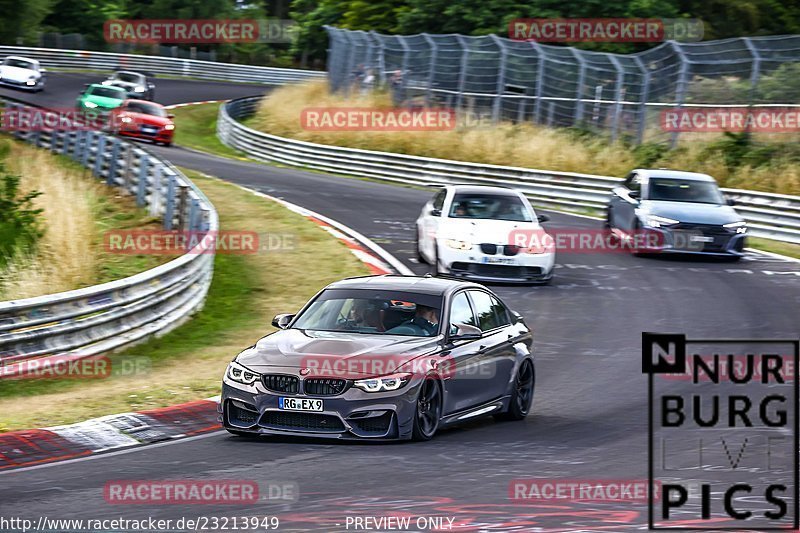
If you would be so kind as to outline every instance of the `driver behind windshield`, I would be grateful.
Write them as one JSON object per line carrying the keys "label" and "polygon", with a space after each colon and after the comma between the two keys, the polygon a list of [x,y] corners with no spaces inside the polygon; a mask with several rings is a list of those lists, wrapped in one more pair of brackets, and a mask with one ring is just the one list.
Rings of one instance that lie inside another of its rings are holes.
{"label": "driver behind windshield", "polygon": [[414,317],[386,331],[386,334],[408,335],[419,336],[432,336],[436,334],[439,320],[437,314],[437,309],[423,305],[417,303]]}

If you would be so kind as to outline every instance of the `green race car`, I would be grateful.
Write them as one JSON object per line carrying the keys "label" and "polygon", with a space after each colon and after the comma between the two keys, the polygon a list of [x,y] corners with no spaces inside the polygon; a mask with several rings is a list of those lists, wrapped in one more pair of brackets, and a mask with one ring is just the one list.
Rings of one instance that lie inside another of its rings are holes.
{"label": "green race car", "polygon": [[80,111],[87,111],[91,110],[104,113],[120,106],[127,97],[127,92],[122,88],[98,84],[89,84],[77,100],[77,109]]}

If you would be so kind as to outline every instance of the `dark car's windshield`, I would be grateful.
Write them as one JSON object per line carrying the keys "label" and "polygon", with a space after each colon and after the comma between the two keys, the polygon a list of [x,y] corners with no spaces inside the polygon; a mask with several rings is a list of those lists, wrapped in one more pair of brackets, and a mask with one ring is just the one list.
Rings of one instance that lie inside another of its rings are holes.
{"label": "dark car's windshield", "polygon": [[691,180],[685,180],[670,178],[651,178],[649,184],[649,200],[699,203],[720,204],[724,204],[724,199],[715,182]]}
{"label": "dark car's windshield", "polygon": [[87,94],[96,96],[121,99],[124,98],[125,94],[124,90],[109,87],[101,86],[94,86],[87,89]]}
{"label": "dark car's windshield", "polygon": [[129,102],[126,107],[126,110],[133,113],[139,113],[153,116],[162,117],[166,117],[167,115],[166,111],[162,107],[152,104],[145,103],[139,102]]}
{"label": "dark car's windshield", "polygon": [[531,222],[532,218],[529,210],[519,197],[512,195],[508,195],[472,193],[457,193],[454,197],[450,211],[449,217],[454,218],[479,219],[490,219],[525,222]]}
{"label": "dark car's windshield", "polygon": [[23,60],[11,59],[5,59],[3,64],[6,66],[21,68],[26,69],[34,69],[34,64],[28,61]]}
{"label": "dark car's windshield", "polygon": [[441,297],[437,296],[398,291],[371,290],[365,289],[330,289],[323,292],[296,320],[292,327],[296,329],[338,332],[425,337],[437,335],[439,330],[439,318],[441,314]]}
{"label": "dark car's windshield", "polygon": [[137,83],[142,79],[141,75],[130,73],[125,73],[119,72],[114,75],[114,79],[115,78],[120,81],[130,83]]}

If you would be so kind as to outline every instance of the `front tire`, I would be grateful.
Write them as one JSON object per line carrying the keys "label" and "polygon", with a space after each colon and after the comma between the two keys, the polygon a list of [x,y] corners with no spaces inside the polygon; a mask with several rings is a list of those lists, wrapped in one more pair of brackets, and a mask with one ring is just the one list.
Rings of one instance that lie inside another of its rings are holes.
{"label": "front tire", "polygon": [[508,408],[505,412],[499,413],[494,415],[495,419],[503,421],[517,421],[525,419],[528,415],[530,411],[533,399],[535,388],[535,368],[531,360],[525,360],[521,365],[517,373]]}
{"label": "front tire", "polygon": [[413,422],[412,438],[416,441],[427,441],[433,438],[439,426],[442,410],[442,390],[437,380],[431,376],[426,376],[421,386],[416,405]]}

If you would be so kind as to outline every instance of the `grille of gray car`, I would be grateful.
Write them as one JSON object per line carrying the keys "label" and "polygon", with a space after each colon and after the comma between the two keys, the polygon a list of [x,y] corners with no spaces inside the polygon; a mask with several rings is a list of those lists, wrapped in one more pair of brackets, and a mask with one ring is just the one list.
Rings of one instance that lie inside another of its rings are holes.
{"label": "grille of gray car", "polygon": [[288,393],[297,393],[299,389],[299,380],[297,377],[293,376],[277,374],[265,374],[262,378],[262,382],[265,388],[273,392]]}
{"label": "grille of gray car", "polygon": [[281,429],[306,431],[329,432],[343,432],[345,428],[341,420],[337,416],[312,413],[304,413],[286,412],[266,411],[259,422],[259,425],[275,429]]}
{"label": "grille of gray car", "polygon": [[344,379],[324,378],[310,378],[304,380],[303,385],[305,393],[310,395],[327,396],[337,395],[342,393],[348,388],[348,381]]}

